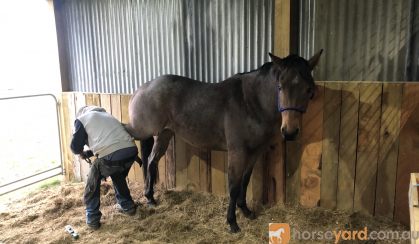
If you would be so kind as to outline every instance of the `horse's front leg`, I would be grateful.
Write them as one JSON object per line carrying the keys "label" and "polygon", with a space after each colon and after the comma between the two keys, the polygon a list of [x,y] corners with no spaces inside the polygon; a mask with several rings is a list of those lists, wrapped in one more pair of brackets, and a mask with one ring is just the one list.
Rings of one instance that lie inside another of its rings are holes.
{"label": "horse's front leg", "polygon": [[254,163],[251,163],[245,171],[243,175],[242,183],[240,189],[240,193],[238,197],[237,204],[237,205],[241,210],[243,214],[246,218],[253,219],[257,218],[256,217],[255,213],[250,210],[247,205],[246,200],[247,189],[250,179],[253,169]]}
{"label": "horse's front leg", "polygon": [[227,214],[227,222],[230,226],[230,230],[232,233],[236,233],[240,231],[239,227],[236,220],[236,215],[235,213],[237,201],[241,190],[242,180],[243,174],[246,167],[246,153],[239,151],[228,151],[228,175],[229,191],[230,199]]}

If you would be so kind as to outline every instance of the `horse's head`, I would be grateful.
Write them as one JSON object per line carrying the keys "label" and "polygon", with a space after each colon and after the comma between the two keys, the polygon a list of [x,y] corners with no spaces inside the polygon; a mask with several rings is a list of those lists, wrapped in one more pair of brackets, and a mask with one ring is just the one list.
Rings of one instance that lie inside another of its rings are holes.
{"label": "horse's head", "polygon": [[278,109],[281,113],[282,119],[281,132],[285,140],[294,140],[297,136],[299,134],[302,115],[306,110],[310,99],[314,96],[315,90],[315,84],[312,75],[312,71],[318,62],[323,50],[321,50],[307,61],[305,59],[296,55],[290,55],[283,59],[273,55],[269,54],[273,62],[273,73],[277,82],[278,88]]}

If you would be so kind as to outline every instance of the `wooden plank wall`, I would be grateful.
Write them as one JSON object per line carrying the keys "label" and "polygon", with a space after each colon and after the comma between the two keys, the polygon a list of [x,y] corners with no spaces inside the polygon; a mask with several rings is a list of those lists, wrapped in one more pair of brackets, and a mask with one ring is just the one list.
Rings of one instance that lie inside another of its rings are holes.
{"label": "wooden plank wall", "polygon": [[[255,168],[248,190],[248,201],[255,203],[298,203],[306,207],[322,206],[326,208],[359,211],[369,214],[390,218],[408,225],[409,221],[408,203],[407,198],[410,173],[419,171],[419,83],[347,82],[318,82],[316,94],[303,118],[301,135],[296,142],[283,142],[279,133],[273,140],[267,153]],[[227,171],[228,165],[226,152],[204,150],[190,146],[179,138],[175,137],[170,144],[165,156],[159,164],[160,179],[165,187],[210,192],[221,196],[228,195]],[[99,105],[106,108],[114,116],[123,122],[128,120],[129,95],[101,94],[63,93],[61,101],[63,146],[68,148],[71,137],[71,129],[77,109],[84,104]],[[84,162],[78,162],[69,150],[64,150],[64,155],[67,179],[83,180],[88,169]],[[129,181],[143,181],[142,169],[136,163],[129,175]]]}

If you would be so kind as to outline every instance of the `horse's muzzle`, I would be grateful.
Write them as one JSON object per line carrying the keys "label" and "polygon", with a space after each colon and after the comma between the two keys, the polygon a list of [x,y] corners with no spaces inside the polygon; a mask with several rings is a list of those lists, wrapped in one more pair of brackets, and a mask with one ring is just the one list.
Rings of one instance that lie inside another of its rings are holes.
{"label": "horse's muzzle", "polygon": [[286,128],[285,126],[281,128],[281,133],[283,137],[286,141],[292,141],[296,139],[298,135],[300,130],[299,128],[294,128],[296,129],[289,131],[291,130],[287,130],[287,126]]}

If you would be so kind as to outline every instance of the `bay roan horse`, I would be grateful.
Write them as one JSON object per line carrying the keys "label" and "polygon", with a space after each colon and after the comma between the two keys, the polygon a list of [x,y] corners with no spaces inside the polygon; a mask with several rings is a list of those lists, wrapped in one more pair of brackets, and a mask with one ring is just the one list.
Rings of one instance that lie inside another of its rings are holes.
{"label": "bay roan horse", "polygon": [[154,138],[151,154],[143,156],[146,172],[146,181],[145,192],[150,204],[155,203],[153,196],[153,187],[156,180],[157,164],[166,151],[170,140],[174,134],[194,146],[204,149],[223,150],[228,152],[228,179],[230,200],[227,215],[227,220],[233,233],[241,230],[236,221],[235,209],[237,204],[247,218],[255,218],[254,213],[248,209],[246,202],[246,192],[253,167],[258,158],[267,148],[271,138],[274,134],[278,121],[282,117],[281,132],[285,140],[294,140],[300,131],[300,120],[315,90],[315,84],[311,73],[321,55],[321,51],[308,60],[296,55],[290,55],[286,58],[282,58],[269,54],[273,62],[266,63],[256,70],[250,72],[237,74],[221,82],[210,84],[175,75],[163,75],[141,86],[134,94],[129,103],[129,112],[130,122],[126,126],[129,133],[143,144],[150,144],[150,138]]}

